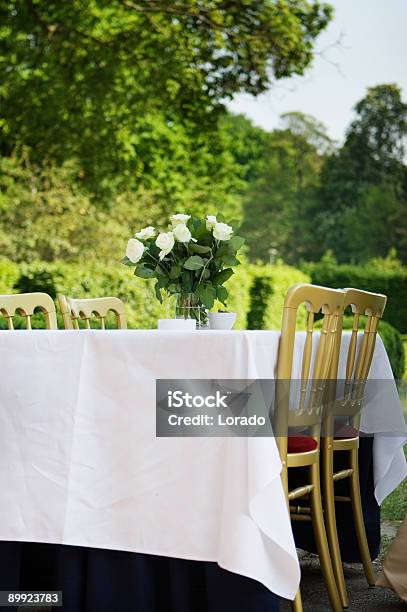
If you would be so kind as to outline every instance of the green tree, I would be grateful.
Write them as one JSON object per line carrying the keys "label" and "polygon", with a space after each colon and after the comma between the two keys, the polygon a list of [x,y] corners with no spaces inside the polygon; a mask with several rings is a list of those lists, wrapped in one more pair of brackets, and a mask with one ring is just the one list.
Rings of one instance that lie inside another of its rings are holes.
{"label": "green tree", "polygon": [[98,208],[83,188],[77,185],[74,179],[78,171],[73,162],[67,162],[60,167],[39,167],[30,165],[29,160],[12,157],[0,159],[0,255],[16,262],[30,262],[34,260],[51,261],[58,260],[79,261],[117,262],[124,250],[128,237],[143,225],[155,222],[162,212],[151,193],[140,190],[137,194],[123,192],[114,201],[114,213]]}
{"label": "green tree", "polygon": [[289,262],[297,262],[307,252],[312,235],[313,211],[315,204],[315,192],[318,182],[324,154],[333,147],[332,142],[327,135],[324,126],[310,116],[299,113],[290,113],[282,116],[282,127],[268,135],[263,150],[263,157],[258,177],[250,185],[244,197],[244,223],[242,231],[247,235],[251,258],[268,261],[270,257],[278,256]]}
{"label": "green tree", "polygon": [[[203,136],[210,131],[216,132],[217,118],[223,108],[222,101],[239,91],[257,94],[267,89],[270,81],[304,71],[311,61],[315,39],[326,26],[333,12],[328,4],[303,0],[179,0],[167,1],[127,0],[74,0],[67,2],[40,0],[0,0],[0,123],[2,130],[0,149],[5,156],[22,146],[30,148],[32,161],[61,163],[72,158],[79,159],[80,180],[97,193],[111,195],[115,189],[141,184],[149,172],[151,157],[161,155],[154,141],[160,138],[160,129],[181,127],[191,141],[197,138],[197,150],[201,149]],[[145,152],[145,122],[151,117],[157,118],[162,127],[149,135],[153,152]],[[159,160],[153,159],[155,169]]]}
{"label": "green tree", "polygon": [[346,139],[342,148],[328,159],[322,171],[320,189],[318,195],[318,210],[315,216],[315,257],[332,248],[339,261],[361,261],[376,256],[385,256],[391,247],[395,247],[403,261],[407,261],[407,228],[405,211],[407,202],[407,171],[404,161],[407,130],[407,105],[402,101],[400,89],[395,84],[385,84],[368,89],[367,95],[355,107],[356,117],[348,129]]}
{"label": "green tree", "polygon": [[268,137],[267,132],[261,128],[254,126],[252,122],[242,114],[236,115],[230,113],[226,113],[221,116],[219,123],[219,128],[222,135],[223,135],[225,148],[231,155],[239,170],[239,176],[244,182],[246,187],[258,178],[264,164],[264,152]]}

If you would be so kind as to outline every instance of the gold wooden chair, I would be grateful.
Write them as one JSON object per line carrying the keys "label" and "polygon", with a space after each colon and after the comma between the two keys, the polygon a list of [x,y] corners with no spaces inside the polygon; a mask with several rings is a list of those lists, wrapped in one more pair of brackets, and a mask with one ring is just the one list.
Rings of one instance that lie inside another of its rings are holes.
{"label": "gold wooden chair", "polygon": [[[343,391],[337,399],[337,386],[330,387],[331,399],[326,403],[329,407],[324,422],[324,435],[322,439],[322,471],[323,499],[328,540],[335,575],[343,606],[348,608],[349,600],[345,583],[336,526],[335,509],[335,500],[341,502],[351,502],[358,545],[367,581],[370,586],[375,586],[375,578],[367,541],[361,503],[358,464],[359,430],[365,388],[374,352],[378,324],[386,305],[387,296],[354,289],[346,289],[343,312],[350,306],[352,310],[353,322],[350,341],[347,354],[346,371]],[[350,467],[338,471],[334,470],[334,455],[335,451],[347,451]],[[350,497],[335,496],[334,488],[335,482],[346,478],[350,479]],[[331,369],[331,377],[336,379],[338,373],[339,351],[335,351]],[[361,340],[358,344],[360,320],[366,314],[366,320]],[[342,331],[342,315],[338,329],[338,345],[340,346]]]}
{"label": "gold wooden chair", "polygon": [[[331,562],[325,529],[322,505],[319,468],[320,452],[320,434],[325,388],[335,350],[337,350],[337,331],[338,321],[343,309],[344,292],[306,284],[299,284],[289,289],[285,298],[276,377],[276,403],[274,419],[274,429],[282,463],[282,479],[292,520],[311,521],[313,528],[322,570],[332,608],[336,612],[342,609]],[[292,372],[296,326],[298,310],[303,303],[308,310],[306,338],[302,358],[301,381],[292,379]],[[306,484],[289,491],[288,471],[295,468],[307,468],[308,477]],[[319,341],[313,358],[313,339],[314,315],[321,311],[324,317]],[[295,405],[295,410],[290,404],[290,395],[293,387],[298,390],[298,401]],[[302,610],[300,590],[294,600],[294,610],[298,612]],[[308,435],[291,435],[292,428],[307,429]],[[295,506],[294,501],[304,499],[308,506]]]}
{"label": "gold wooden chair", "polygon": [[52,299],[47,293],[35,292],[33,293],[28,293],[4,295],[0,295],[0,313],[7,321],[8,330],[14,330],[13,317],[19,315],[26,319],[26,329],[32,330],[32,317],[36,311],[41,311],[44,315],[46,329],[58,329],[56,317],[55,305]]}
{"label": "gold wooden chair", "polygon": [[64,323],[65,329],[80,329],[79,320],[83,320],[86,329],[90,329],[90,323],[93,313],[99,319],[101,329],[105,329],[105,318],[111,310],[116,318],[116,324],[119,329],[126,329],[127,327],[124,303],[119,299],[115,297],[108,297],[85,299],[76,299],[67,297],[63,295],[58,295],[58,299]]}

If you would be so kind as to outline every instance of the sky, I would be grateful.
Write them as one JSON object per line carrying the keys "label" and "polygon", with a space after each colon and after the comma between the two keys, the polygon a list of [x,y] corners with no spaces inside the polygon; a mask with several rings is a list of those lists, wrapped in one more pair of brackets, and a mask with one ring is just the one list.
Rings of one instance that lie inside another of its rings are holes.
{"label": "sky", "polygon": [[312,115],[324,123],[331,137],[339,142],[343,141],[346,128],[354,117],[353,107],[365,95],[367,88],[378,84],[394,82],[401,87],[403,99],[407,101],[407,0],[326,0],[336,8],[333,20],[316,42],[316,55],[312,65],[302,77],[297,76],[277,82],[265,93],[256,98],[247,94],[239,94],[227,105],[233,113],[243,113],[257,125],[269,130],[279,126],[279,116],[284,112],[299,111]]}

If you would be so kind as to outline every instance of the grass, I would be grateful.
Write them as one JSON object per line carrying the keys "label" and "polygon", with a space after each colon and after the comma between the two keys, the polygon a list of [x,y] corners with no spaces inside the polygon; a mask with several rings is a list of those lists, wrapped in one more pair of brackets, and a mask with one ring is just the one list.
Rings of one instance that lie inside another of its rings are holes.
{"label": "grass", "polygon": [[[386,498],[381,507],[381,516],[382,520],[390,520],[388,521],[398,520],[403,521],[407,513],[407,478]],[[406,444],[404,451],[407,458],[407,446]]]}
{"label": "grass", "polygon": [[[407,478],[386,498],[381,507],[381,516],[382,520],[395,521],[403,521],[407,513]],[[405,417],[407,418],[407,386],[404,379],[407,379],[407,335],[402,336],[406,359],[405,361],[406,367],[402,383],[399,386],[400,397]],[[407,459],[407,446],[406,444],[404,451]]]}
{"label": "grass", "polygon": [[[391,521],[396,520],[403,521],[407,513],[407,478],[386,498],[381,507],[381,514],[382,520],[386,520]],[[403,380],[399,385],[399,390],[402,407],[406,420],[407,418],[407,387],[406,380]],[[404,345],[406,352],[406,365],[407,363],[407,343],[405,340]],[[403,449],[407,459],[407,444]],[[407,378],[407,367],[406,369],[405,378]]]}
{"label": "grass", "polygon": [[403,334],[401,337],[402,339],[404,351],[405,361],[404,360],[405,366],[405,368],[403,378],[407,379],[407,334]]}

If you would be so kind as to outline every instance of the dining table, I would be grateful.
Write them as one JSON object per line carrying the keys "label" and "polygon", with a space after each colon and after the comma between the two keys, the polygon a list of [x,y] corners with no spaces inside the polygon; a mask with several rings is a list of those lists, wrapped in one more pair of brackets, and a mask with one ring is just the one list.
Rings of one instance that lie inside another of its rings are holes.
{"label": "dining table", "polygon": [[[300,585],[300,568],[295,541],[280,476],[281,464],[274,436],[157,436],[157,380],[271,380],[275,378],[280,331],[54,330],[0,331],[0,591],[57,591],[62,593],[62,609],[68,612],[142,611],[149,612],[266,612],[278,610],[280,598],[293,599]],[[361,435],[369,441],[369,463],[364,481],[377,507],[407,475],[403,446],[407,440],[407,430],[390,364],[383,343],[378,335],[369,378],[378,384],[362,406]],[[292,376],[300,378],[305,332],[296,333]],[[339,371],[344,377],[350,334],[343,333]]]}

